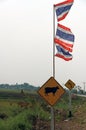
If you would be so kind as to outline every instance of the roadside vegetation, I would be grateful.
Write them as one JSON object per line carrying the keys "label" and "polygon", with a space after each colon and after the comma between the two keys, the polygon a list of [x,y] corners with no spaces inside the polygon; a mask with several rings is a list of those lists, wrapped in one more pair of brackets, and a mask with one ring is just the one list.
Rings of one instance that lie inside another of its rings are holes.
{"label": "roadside vegetation", "polygon": [[[50,130],[51,112],[50,106],[37,94],[37,91],[33,91],[19,90],[1,90],[0,93],[0,130],[42,130],[40,129]],[[69,99],[68,92],[66,92],[58,102],[54,105],[55,115],[55,122],[57,123],[61,121],[65,120],[68,118],[69,106]],[[84,114],[86,111],[86,98],[78,97],[74,95],[72,95],[72,113],[74,117],[78,115],[83,112]],[[78,122],[82,124],[86,123],[85,115],[83,114],[84,121],[81,116],[78,121],[77,119],[76,122]]]}

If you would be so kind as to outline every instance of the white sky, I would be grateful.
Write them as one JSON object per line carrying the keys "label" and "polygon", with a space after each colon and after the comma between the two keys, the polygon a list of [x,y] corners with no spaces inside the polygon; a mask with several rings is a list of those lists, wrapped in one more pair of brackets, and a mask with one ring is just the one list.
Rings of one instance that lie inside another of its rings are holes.
{"label": "white sky", "polygon": [[[8,84],[22,83],[26,82],[31,84],[33,85],[40,86],[44,84],[52,75],[52,70],[53,40],[53,4],[55,4],[64,1],[64,0],[31,0],[0,0],[0,83],[10,83]],[[62,59],[55,57],[56,63],[55,61],[56,71],[55,69],[56,80],[61,84],[65,83],[68,79],[69,79],[73,80],[77,85],[81,84],[83,87],[83,82],[86,81],[86,27],[86,14],[85,16],[86,8],[86,0],[75,0],[73,5],[68,15],[67,16],[61,23],[71,29],[75,36],[75,41],[73,49],[73,60],[67,62]]]}

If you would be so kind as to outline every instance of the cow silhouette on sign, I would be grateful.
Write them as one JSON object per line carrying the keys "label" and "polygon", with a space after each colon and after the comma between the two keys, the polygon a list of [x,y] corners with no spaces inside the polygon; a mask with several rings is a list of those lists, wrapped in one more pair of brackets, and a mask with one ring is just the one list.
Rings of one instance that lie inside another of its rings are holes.
{"label": "cow silhouette on sign", "polygon": [[48,95],[50,93],[52,93],[54,96],[55,94],[59,88],[57,86],[55,87],[46,87],[45,90],[45,94]]}

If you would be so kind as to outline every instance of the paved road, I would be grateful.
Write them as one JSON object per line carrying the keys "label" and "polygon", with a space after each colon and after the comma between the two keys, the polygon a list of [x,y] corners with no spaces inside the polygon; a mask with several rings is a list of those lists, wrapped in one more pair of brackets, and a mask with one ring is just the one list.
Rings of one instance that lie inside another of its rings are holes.
{"label": "paved road", "polygon": [[75,95],[82,97],[86,97],[86,95],[76,94]]}

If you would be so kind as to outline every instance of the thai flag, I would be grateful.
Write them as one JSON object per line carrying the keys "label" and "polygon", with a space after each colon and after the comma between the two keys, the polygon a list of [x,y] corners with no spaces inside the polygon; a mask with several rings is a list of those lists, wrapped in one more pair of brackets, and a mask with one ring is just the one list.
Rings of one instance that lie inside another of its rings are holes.
{"label": "thai flag", "polygon": [[71,54],[63,48],[61,46],[57,45],[56,44],[57,53],[54,55],[65,60],[66,61],[72,60],[73,56],[72,58],[72,54]]}
{"label": "thai flag", "polygon": [[73,4],[74,0],[67,0],[65,1],[54,5],[54,7],[56,12],[57,20],[60,21],[64,19],[67,15],[70,9]]}
{"label": "thai flag", "polygon": [[67,27],[60,24],[58,24],[58,25],[55,38],[54,39],[55,44],[58,44],[68,51],[71,52],[72,52],[74,43],[74,37],[73,33],[72,33],[70,28]]}

